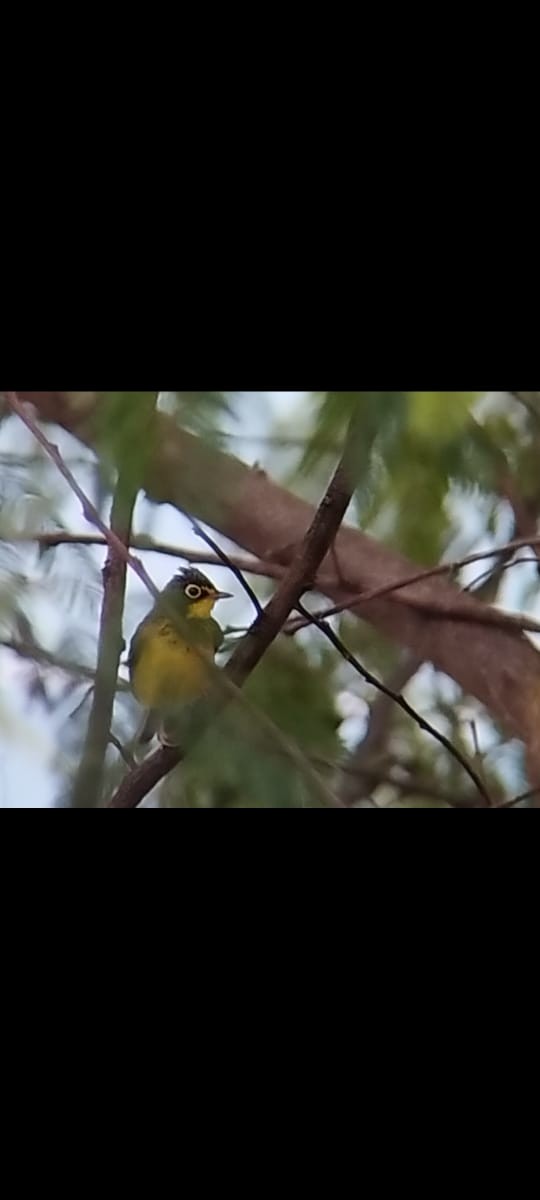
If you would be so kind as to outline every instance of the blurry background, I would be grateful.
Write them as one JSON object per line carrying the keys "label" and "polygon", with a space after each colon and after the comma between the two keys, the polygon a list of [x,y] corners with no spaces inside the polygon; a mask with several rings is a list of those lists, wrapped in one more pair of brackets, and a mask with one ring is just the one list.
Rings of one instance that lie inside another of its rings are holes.
{"label": "blurry background", "polygon": [[[536,393],[257,393],[161,393],[159,404],[180,423],[251,465],[258,463],[275,479],[312,502],[318,502],[339,455],[352,406],[360,405],[364,427],[362,481],[346,519],[424,566],[520,537],[523,521],[535,528],[540,502],[537,465],[540,435],[540,405]],[[6,408],[0,408],[0,804],[5,807],[66,805],[81,752],[91,700],[91,672],[95,665],[105,549],[74,545],[44,548],[32,536],[47,529],[92,534],[75,497],[30,434]],[[394,706],[362,682],[313,628],[292,639],[281,638],[248,684],[248,695],[283,728],[350,803],[369,806],[443,806],[457,793],[466,800],[473,787],[454,759]],[[361,621],[342,615],[333,622],[349,647],[374,674],[401,690],[422,714],[479,763],[496,795],[511,795],[526,786],[521,745],[508,740],[474,699],[429,665],[419,665]],[[308,805],[310,791],[292,764],[238,711],[230,709],[180,770],[147,803],[215,807]],[[481,587],[486,600],[538,616],[540,578],[532,550],[515,554],[512,568],[490,572],[491,560],[463,570],[462,582]],[[47,426],[48,436],[58,445],[75,476],[108,522],[114,476],[106,464],[57,426]],[[133,531],[184,549],[206,549],[178,511],[138,498]],[[239,630],[251,622],[254,613],[238,582],[224,567],[201,568],[235,598],[215,610],[220,624]],[[126,645],[152,601],[140,581],[129,571],[124,633]],[[141,712],[127,692],[119,693],[113,727],[120,741],[128,741]],[[139,552],[156,585],[162,587],[183,563],[154,552]],[[109,792],[127,769],[112,745],[107,756]],[[262,578],[249,577],[261,599],[269,598],[273,585]],[[233,546],[216,536],[231,553]]]}

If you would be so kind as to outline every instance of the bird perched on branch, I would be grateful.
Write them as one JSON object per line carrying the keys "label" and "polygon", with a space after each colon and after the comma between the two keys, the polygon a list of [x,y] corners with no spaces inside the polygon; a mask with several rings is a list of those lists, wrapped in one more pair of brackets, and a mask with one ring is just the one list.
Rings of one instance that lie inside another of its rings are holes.
{"label": "bird perched on branch", "polygon": [[218,590],[204,574],[192,567],[179,572],[163,590],[149,613],[137,628],[130,645],[128,664],[132,689],[136,699],[150,711],[139,740],[148,742],[156,731],[163,745],[178,745],[182,711],[205,695],[209,687],[209,671],[205,663],[213,661],[223,639],[221,627],[211,616],[215,603],[221,599],[230,598],[231,594]]}

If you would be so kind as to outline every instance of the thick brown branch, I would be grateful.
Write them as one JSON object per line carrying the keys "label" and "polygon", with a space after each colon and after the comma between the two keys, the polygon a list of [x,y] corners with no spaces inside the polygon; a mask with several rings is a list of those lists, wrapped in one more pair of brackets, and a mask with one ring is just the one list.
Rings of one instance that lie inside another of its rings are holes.
{"label": "thick brown branch", "polygon": [[[400,579],[357,595],[349,594],[344,600],[316,614],[322,621],[348,610],[358,609],[376,600],[388,597],[418,584],[443,576],[451,578],[463,567],[492,558],[511,554],[523,547],[540,546],[540,537],[530,538],[517,538],[491,550],[474,552],[458,560],[419,570]],[[415,597],[414,604],[428,615],[439,616],[443,613],[452,619],[502,628],[540,632],[540,621],[480,605],[461,604],[460,598],[463,594],[454,589],[452,602],[442,609],[440,601],[423,600]],[[310,623],[306,618],[292,619],[286,631],[292,634]]]}
{"label": "thick brown branch", "polygon": [[[424,577],[403,591],[379,596],[363,604],[360,616],[386,635],[455,679],[465,692],[476,696],[511,735],[520,738],[527,746],[531,785],[540,783],[540,655],[520,631],[455,619],[451,610],[458,604],[462,610],[465,599],[478,611],[483,606],[471,597],[466,598],[446,579]],[[232,456],[215,449],[180,428],[172,418],[157,413],[153,434],[154,454],[145,476],[146,493],[151,500],[175,505],[190,512],[260,559],[286,566],[292,561],[310,517],[310,506],[270,480],[263,471],[251,469]],[[347,589],[339,579],[330,553],[324,564],[325,592],[336,604],[347,599],[347,594],[359,595],[399,585],[416,571],[413,563],[361,532],[344,526],[337,536],[336,549],[341,569],[346,569]],[[59,422],[88,446],[99,447],[99,424],[95,419],[104,400],[101,394],[19,393],[35,404],[42,418]],[[434,610],[429,620],[421,609],[426,603]]]}

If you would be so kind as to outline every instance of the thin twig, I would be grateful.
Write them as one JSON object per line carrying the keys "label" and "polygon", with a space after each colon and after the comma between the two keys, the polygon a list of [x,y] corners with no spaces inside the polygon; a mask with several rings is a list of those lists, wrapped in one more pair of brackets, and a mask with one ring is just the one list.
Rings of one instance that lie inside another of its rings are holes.
{"label": "thin twig", "polygon": [[486,570],[464,587],[464,592],[473,592],[474,595],[481,584],[490,580],[492,576],[497,573],[501,575],[505,572],[513,568],[518,565],[529,564],[535,564],[538,568],[538,557],[532,556],[521,556],[508,563],[499,564]]}
{"label": "thin twig", "polygon": [[197,520],[186,513],[184,515],[190,520],[194,531],[214,552],[220,562],[229,569],[237,579],[253,605],[258,616],[262,618],[263,612],[263,608],[258,598],[248,582],[244,577],[241,569],[230,559],[228,555],[208,533],[203,528]]}
{"label": "thin twig", "polygon": [[126,746],[124,746],[118,738],[110,730],[109,735],[109,741],[118,751],[123,760],[131,771],[136,768],[136,761]]}
{"label": "thin twig", "polygon": [[540,787],[535,787],[509,800],[502,801],[494,805],[495,808],[511,808],[524,801],[535,798],[540,794]]}
{"label": "thin twig", "polygon": [[310,614],[299,601],[295,606],[309,623],[316,625],[343,657],[364,680],[379,691],[390,697],[405,713],[413,719],[420,729],[426,732],[441,744],[456,759],[471,778],[487,806],[491,807],[492,802],[484,784],[477,773],[457,748],[442,734],[438,731],[409,704],[402,695],[393,691],[369,672],[349,650],[331,628],[321,619]]}
{"label": "thin twig", "polygon": [[[23,659],[34,661],[41,665],[54,670],[59,670],[69,675],[83,679],[95,680],[95,669],[68,659],[48,651],[38,645],[25,643],[11,638],[0,638],[0,648],[8,649]],[[117,679],[117,690],[123,692],[129,691],[130,687],[127,681]]]}
{"label": "thin twig", "polygon": [[[361,798],[362,786],[366,786],[366,776],[362,785],[361,768],[372,765],[385,755],[387,744],[391,734],[396,707],[390,697],[381,692],[377,694],[370,706],[367,726],[360,741],[350,754],[347,763],[348,771],[343,773],[340,795],[344,802],[351,807]],[[386,680],[389,689],[401,693],[422,664],[422,660],[416,656],[406,652],[401,657],[399,662]]]}
{"label": "thin twig", "polygon": [[[452,575],[464,566],[526,547],[540,546],[540,537],[533,537],[518,538],[491,550],[471,553],[459,560],[418,571],[401,579],[362,593],[351,594],[343,601],[315,614],[319,619],[326,620],[348,609],[354,609],[377,599],[383,598],[412,585],[434,577],[447,574]],[[441,618],[467,620],[483,624],[491,624],[540,632],[540,622],[488,608],[484,611],[480,605],[477,612],[472,605],[465,607],[450,605],[445,599],[444,606],[438,606],[434,601],[415,596],[404,598],[404,602],[411,604]],[[303,618],[289,621],[285,633],[294,634],[311,623]]]}
{"label": "thin twig", "polygon": [[513,398],[518,401],[519,404],[523,406],[532,417],[536,424],[540,424],[540,413],[534,405],[520,393],[515,391],[510,391],[508,394]]}
{"label": "thin twig", "polygon": [[515,538],[499,547],[486,551],[474,552],[458,560],[419,571],[393,583],[384,585],[360,596],[360,600],[367,601],[384,596],[418,582],[443,574],[453,574],[463,567],[476,562],[529,546],[540,545],[540,536],[534,537]]}
{"label": "thin twig", "polygon": [[158,597],[159,591],[146,571],[141,561],[132,555],[120,539],[102,520],[96,508],[79,484],[67,466],[57,446],[50,442],[37,423],[27,412],[24,405],[19,399],[16,392],[3,392],[7,402],[12,410],[27,427],[55,464],[57,468],[81,503],[84,516],[89,523],[95,525],[100,531],[111,550],[137,574],[154,598]]}
{"label": "thin twig", "polygon": [[[318,569],[331,546],[347,511],[355,486],[355,452],[358,433],[358,418],[353,418],[349,427],[345,449],[328,489],[314,517],[296,557],[272,599],[237,647],[223,672],[216,672],[226,684],[229,695],[235,695],[261,660],[282,629],[287,618],[305,591],[311,588]],[[183,759],[182,750],[163,747],[147,759],[121,783],[109,807],[122,808],[135,808],[156,784]],[[332,806],[344,807],[339,799],[332,796]],[[222,691],[219,708],[227,702]]]}
{"label": "thin twig", "polygon": [[[185,547],[159,542],[143,534],[132,537],[131,547],[138,551],[152,552],[204,566],[226,565],[239,579],[242,573],[268,578],[282,579],[287,568],[275,562],[238,555],[231,556],[220,550],[219,554],[210,554]],[[62,545],[107,546],[107,538],[97,534],[70,533],[62,531],[26,533],[5,531],[0,531],[0,540],[12,543],[35,543],[44,547],[55,548]],[[531,618],[490,609],[486,616],[481,608],[476,615],[470,611],[454,613],[451,608],[441,609],[422,602],[426,611],[450,618],[456,617],[525,631],[540,632],[540,623]],[[515,548],[516,543],[509,543],[496,551],[484,552],[461,561],[465,565],[477,558],[481,560]],[[354,598],[331,608],[317,613],[323,620],[355,604]],[[523,556],[496,568],[501,572],[526,563],[537,563],[537,557]],[[316,589],[322,592],[336,583],[329,575],[316,575]],[[463,587],[463,593],[470,592],[492,573],[492,567]],[[289,622],[284,632],[291,635],[307,625],[303,619],[296,618]],[[367,600],[369,594],[364,592],[363,601]],[[445,565],[440,572],[451,569]]]}
{"label": "thin twig", "polygon": [[[133,550],[151,552],[197,564],[210,566],[225,565],[239,577],[241,572],[258,576],[281,579],[286,571],[286,567],[259,559],[240,555],[227,555],[219,548],[219,553],[210,554],[193,549],[159,541],[143,534],[132,536],[130,545]],[[0,529],[0,541],[16,544],[34,543],[45,548],[56,548],[62,545],[78,545],[90,547],[102,547],[107,545],[107,538],[98,534],[75,534],[62,531],[32,532],[19,532]],[[210,544],[210,540],[206,534],[205,539]]]}

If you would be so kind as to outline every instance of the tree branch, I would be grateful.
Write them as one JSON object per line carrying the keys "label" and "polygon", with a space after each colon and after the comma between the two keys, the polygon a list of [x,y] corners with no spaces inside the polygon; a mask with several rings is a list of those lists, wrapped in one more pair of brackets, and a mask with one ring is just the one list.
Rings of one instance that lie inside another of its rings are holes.
{"label": "tree branch", "polygon": [[263,611],[260,601],[248,582],[244,577],[242,571],[218,544],[202,527],[199,522],[185,513],[186,518],[191,520],[192,527],[197,536],[202,540],[214,551],[214,555],[220,563],[228,568],[237,579],[243,589],[253,605],[258,616],[262,617]]}
{"label": "tree branch", "polygon": [[[157,541],[151,537],[141,534],[132,536],[130,544],[131,549],[143,552],[151,552],[197,564],[211,566],[225,565],[231,570],[268,578],[281,579],[286,569],[278,564],[240,555],[229,555],[222,551],[210,554],[206,552]],[[0,531],[0,540],[12,544],[37,544],[45,549],[58,547],[64,545],[95,547],[107,546],[107,539],[102,535],[97,534],[71,533],[64,531],[11,532],[5,529]],[[210,545],[210,540],[205,533],[204,538]]]}
{"label": "tree branch", "polygon": [[[95,669],[63,657],[48,651],[36,644],[25,643],[11,638],[0,638],[0,647],[11,651],[21,658],[32,661],[54,670],[59,670],[69,675],[94,682],[96,674]],[[126,692],[130,690],[129,684],[125,680],[118,679],[116,687],[118,691]]]}
{"label": "tree branch", "polygon": [[[72,794],[72,808],[98,807],[102,793],[106,753],[109,744],[120,659],[124,647],[122,628],[126,586],[127,564],[124,558],[119,556],[111,545],[103,571],[104,588],[98,647],[98,656],[93,699],[83,754],[79,764]],[[131,522],[139,488],[121,474],[117,483],[111,514],[111,533],[128,549],[130,542]]]}
{"label": "tree branch", "polygon": [[396,710],[393,693],[402,691],[422,665],[419,659],[405,653],[386,682],[388,692],[379,692],[370,706],[367,728],[362,738],[347,758],[340,794],[342,800],[348,806],[354,806],[365,794],[365,787],[370,785],[374,767],[386,756],[386,748],[393,726],[393,720]]}

